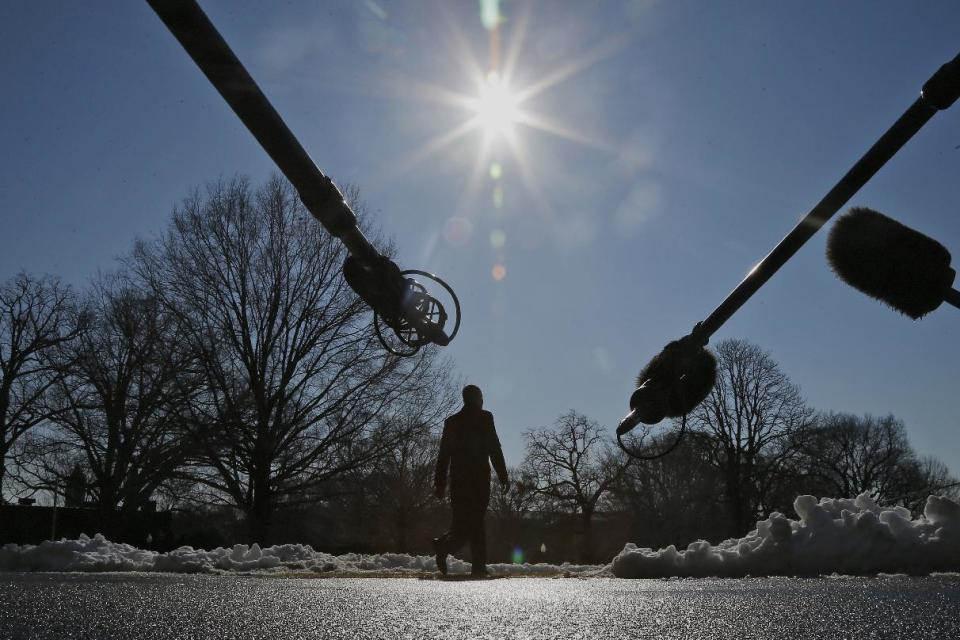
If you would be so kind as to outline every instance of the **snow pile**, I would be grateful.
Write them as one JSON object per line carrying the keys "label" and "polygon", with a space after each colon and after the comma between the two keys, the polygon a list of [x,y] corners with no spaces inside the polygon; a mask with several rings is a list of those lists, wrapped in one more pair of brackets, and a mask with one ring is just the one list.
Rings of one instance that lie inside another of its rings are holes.
{"label": "snow pile", "polygon": [[901,573],[914,574],[960,570],[960,504],[946,498],[929,496],[921,517],[914,519],[904,507],[881,508],[865,493],[854,499],[815,498],[808,495],[797,497],[793,506],[800,520],[792,520],[777,512],[757,523],[757,528],[740,540],[730,539],[716,545],[703,541],[692,542],[686,550],[678,551],[673,545],[657,551],[628,544],[612,561],[612,573],[618,577],[629,578],[725,576],[736,577],[745,576]]}
{"label": "snow pile", "polygon": [[[112,542],[98,534],[91,538],[83,535],[75,540],[46,541],[38,545],[24,545],[8,544],[0,549],[0,571],[117,572],[129,571],[187,573],[265,572],[329,572],[413,575],[437,571],[433,556],[413,556],[405,554],[348,554],[336,556],[313,550],[309,545],[289,544],[261,548],[258,544],[203,550],[186,546],[164,553],[140,549],[126,544]],[[604,567],[595,565],[491,564],[488,570],[497,575],[587,575],[602,572]],[[450,574],[469,574],[471,564],[451,557],[448,562]]]}
{"label": "snow pile", "polygon": [[[836,499],[801,496],[794,501],[797,521],[775,512],[744,538],[727,540],[715,546],[700,540],[679,551],[673,545],[656,551],[627,544],[610,565],[490,564],[488,570],[497,575],[526,576],[576,575],[581,576],[612,575],[625,578],[646,578],[680,576],[743,576],[902,573],[915,574],[960,570],[960,504],[949,499],[930,495],[922,515],[914,519],[905,507],[880,508],[866,493],[854,499]],[[288,544],[262,548],[256,544],[204,550],[185,546],[163,553],[112,542],[99,535],[71,540],[50,541],[35,545],[8,544],[0,549],[0,571],[127,571],[183,573],[288,572],[364,575],[416,576],[437,571],[434,557],[393,553],[329,555],[306,545]],[[450,573],[463,575],[470,572],[470,564],[452,556],[448,561]]]}

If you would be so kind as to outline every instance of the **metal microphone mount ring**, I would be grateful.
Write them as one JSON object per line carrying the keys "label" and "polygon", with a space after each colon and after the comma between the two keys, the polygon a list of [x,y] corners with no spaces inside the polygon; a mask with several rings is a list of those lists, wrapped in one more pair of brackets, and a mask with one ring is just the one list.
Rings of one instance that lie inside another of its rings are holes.
{"label": "metal microphone mount ring", "polygon": [[[343,273],[349,285],[374,311],[374,327],[378,338],[386,350],[397,356],[411,356],[417,353],[421,347],[431,343],[446,346],[458,333],[461,320],[460,302],[450,285],[436,275],[420,270],[401,270],[392,260],[381,255],[371,266],[365,266],[351,254],[343,264]],[[454,305],[454,321],[452,331],[448,334],[444,332],[449,316],[447,310],[435,296],[431,295],[420,281],[408,276],[418,276],[439,284],[448,294]],[[390,328],[401,346],[390,343],[384,336],[382,324]]]}

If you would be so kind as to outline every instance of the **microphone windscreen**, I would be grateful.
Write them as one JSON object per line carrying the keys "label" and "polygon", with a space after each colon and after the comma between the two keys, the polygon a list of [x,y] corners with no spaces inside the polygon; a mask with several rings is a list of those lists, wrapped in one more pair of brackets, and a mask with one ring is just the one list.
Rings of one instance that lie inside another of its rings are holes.
{"label": "microphone windscreen", "polygon": [[685,340],[677,340],[670,343],[646,365],[637,377],[637,388],[641,387],[650,379],[662,395],[661,410],[666,417],[679,417],[690,412],[708,396],[716,382],[716,359],[710,351]]}
{"label": "microphone windscreen", "polygon": [[871,209],[857,207],[840,217],[831,229],[827,243],[827,259],[832,269],[843,281],[864,293],[881,301],[913,319],[917,319],[936,309],[950,290],[956,273],[950,266],[951,254],[937,241]]}

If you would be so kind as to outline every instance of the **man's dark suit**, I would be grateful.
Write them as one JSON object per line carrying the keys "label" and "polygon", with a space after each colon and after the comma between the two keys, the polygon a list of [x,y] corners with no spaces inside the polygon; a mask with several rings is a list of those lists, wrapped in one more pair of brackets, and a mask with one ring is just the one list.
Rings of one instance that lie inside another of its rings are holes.
{"label": "man's dark suit", "polygon": [[492,413],[475,407],[465,406],[459,412],[449,417],[445,421],[436,468],[435,485],[438,496],[442,496],[446,485],[449,467],[450,494],[453,517],[450,531],[437,540],[442,550],[448,553],[454,552],[469,540],[471,548],[473,573],[485,572],[486,546],[484,519],[490,496],[490,463],[491,461],[501,483],[507,484],[507,472],[501,447],[495,428]]}

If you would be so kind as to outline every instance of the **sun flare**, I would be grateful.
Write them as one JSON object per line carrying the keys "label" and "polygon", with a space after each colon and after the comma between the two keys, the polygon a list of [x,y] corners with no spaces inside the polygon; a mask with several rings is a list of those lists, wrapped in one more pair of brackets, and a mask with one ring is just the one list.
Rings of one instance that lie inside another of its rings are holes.
{"label": "sun flare", "polygon": [[[525,139],[527,134],[544,135],[565,140],[619,157],[623,152],[622,144],[583,127],[582,123],[570,124],[542,112],[547,92],[622,49],[630,39],[629,35],[611,36],[578,55],[559,60],[552,67],[516,74],[533,10],[533,3],[527,3],[511,24],[512,37],[501,52],[501,26],[507,22],[498,9],[500,0],[481,0],[483,28],[489,33],[489,61],[482,62],[474,56],[467,37],[456,22],[448,22],[455,47],[454,59],[463,62],[458,76],[463,84],[455,88],[432,83],[416,77],[394,76],[390,82],[401,95],[415,100],[455,108],[465,117],[424,140],[390,168],[385,178],[393,179],[409,172],[428,159],[465,142],[479,143],[474,160],[467,171],[461,197],[451,221],[455,228],[475,210],[478,196],[485,185],[490,187],[488,205],[496,212],[504,209],[506,182],[521,182],[524,191],[535,201],[536,208],[545,219],[552,219],[555,215],[548,195],[540,183],[535,158]],[[497,236],[491,235],[491,246],[499,255],[494,280],[507,275],[502,256],[504,243],[503,230],[497,229]],[[448,242],[462,243],[464,234],[451,233]],[[429,252],[437,245],[431,241]]]}
{"label": "sun flare", "polygon": [[491,72],[483,81],[480,87],[478,96],[472,105],[481,128],[488,134],[508,134],[519,119],[518,100],[510,91],[508,86],[497,73]]}

